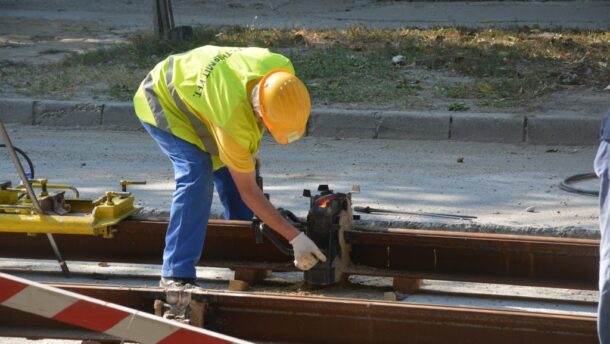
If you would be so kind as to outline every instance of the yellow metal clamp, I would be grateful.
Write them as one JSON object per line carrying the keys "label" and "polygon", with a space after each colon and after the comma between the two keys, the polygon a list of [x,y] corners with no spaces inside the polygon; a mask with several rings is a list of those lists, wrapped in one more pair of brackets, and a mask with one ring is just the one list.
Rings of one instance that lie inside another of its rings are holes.
{"label": "yellow metal clamp", "polygon": [[131,192],[124,192],[106,191],[104,196],[100,197],[99,198],[92,201],[93,205],[96,206],[102,204],[104,201],[104,205],[108,205],[109,206],[114,205],[114,202],[111,200],[115,197],[117,197],[121,199],[131,196]]}
{"label": "yellow metal clamp", "polygon": [[[29,180],[33,188],[40,188],[41,192],[40,196],[48,196],[48,189],[69,190],[73,191],[76,199],[80,199],[80,194],[77,188],[73,186],[69,185],[59,184],[49,184],[47,179],[36,179],[32,180]],[[24,189],[26,188],[23,184],[19,184],[15,188]]]}

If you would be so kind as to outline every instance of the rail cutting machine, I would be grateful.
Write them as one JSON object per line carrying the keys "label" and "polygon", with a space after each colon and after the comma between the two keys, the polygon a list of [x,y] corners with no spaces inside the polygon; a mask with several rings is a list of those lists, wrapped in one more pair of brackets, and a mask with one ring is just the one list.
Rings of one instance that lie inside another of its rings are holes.
{"label": "rail cutting machine", "polygon": [[[319,194],[314,195],[307,189],[303,191],[303,196],[310,198],[310,206],[306,222],[303,222],[291,212],[282,208],[277,209],[285,218],[296,226],[303,228],[305,232],[317,245],[327,258],[326,262],[319,262],[311,269],[304,273],[304,280],[311,285],[330,285],[342,280],[345,267],[349,264],[349,254],[350,246],[344,240],[343,231],[350,229],[354,218],[352,211],[351,193],[337,193],[329,189],[328,185],[323,184],[318,187]],[[272,230],[259,220],[254,218],[253,225],[257,232],[257,243],[261,243],[264,236],[271,242],[283,253],[287,255],[293,255],[292,248],[279,238]]]}
{"label": "rail cutting machine", "polygon": [[353,219],[351,201],[351,193],[336,193],[329,189],[328,185],[320,185],[318,189],[321,192],[317,195],[312,196],[308,190],[304,190],[304,195],[310,197],[310,207],[307,218],[306,234],[318,245],[327,257],[326,262],[320,262],[310,270],[304,273],[305,280],[309,283],[315,285],[330,285],[343,279],[343,270],[344,266],[349,260],[349,247],[345,242],[342,231],[351,228]]}

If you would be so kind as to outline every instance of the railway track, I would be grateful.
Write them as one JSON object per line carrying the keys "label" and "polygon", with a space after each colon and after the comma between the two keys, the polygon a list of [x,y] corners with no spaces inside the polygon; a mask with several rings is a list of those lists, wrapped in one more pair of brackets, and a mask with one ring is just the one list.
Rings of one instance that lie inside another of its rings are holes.
{"label": "railway track", "polygon": [[[557,314],[489,309],[336,298],[327,298],[214,291],[204,291],[192,294],[192,299],[203,304],[203,324],[205,328],[236,337],[257,342],[290,343],[443,343],[447,342],[458,343],[597,343],[595,316]],[[118,339],[86,331],[34,315],[0,307],[0,336],[23,336],[34,339],[41,338],[55,338],[114,341]],[[115,287],[111,286],[53,284],[57,287],[146,312],[152,313],[155,300],[165,298],[161,289]]]}
{"label": "railway track", "polygon": [[[350,249],[343,268],[343,275],[363,275],[402,278],[448,280],[593,290],[597,290],[597,275],[599,255],[599,240],[498,234],[398,229],[389,229],[382,231],[372,231],[349,229],[344,232],[344,238]],[[119,223],[112,238],[93,236],[56,234],[55,239],[66,260],[115,262],[149,264],[160,264],[167,221],[157,219],[129,219]],[[204,253],[198,265],[205,266],[282,271],[295,270],[291,256],[282,253],[268,240],[258,243],[250,222],[213,220],[209,223]],[[44,235],[30,236],[19,233],[0,232],[0,257],[11,258],[54,259],[53,254]]]}
{"label": "railway track", "polygon": [[[597,343],[595,316],[574,315],[377,301],[326,297],[322,298],[284,295],[206,291],[192,297],[204,304],[204,327],[246,340],[283,343],[402,343],[409,339],[416,343],[437,343],[450,341],[456,343]],[[597,283],[598,240],[421,230],[393,229],[378,231],[349,228],[342,233],[348,248],[342,267],[343,278],[352,275],[379,276],[410,280],[424,279],[508,284],[530,286],[595,290]],[[118,223],[112,238],[93,236],[56,234],[54,238],[66,259],[77,261],[160,264],[166,225],[165,220],[132,218]],[[204,254],[198,265],[254,271],[260,270],[293,271],[292,258],[282,252],[268,240],[258,240],[250,222],[213,220],[209,223]],[[117,340],[32,315],[0,307],[0,336],[16,336],[32,338],[52,338]],[[83,285],[55,284],[61,288],[151,313],[155,299],[165,298],[160,289]],[[54,259],[45,237],[2,232],[0,254],[4,258]]]}

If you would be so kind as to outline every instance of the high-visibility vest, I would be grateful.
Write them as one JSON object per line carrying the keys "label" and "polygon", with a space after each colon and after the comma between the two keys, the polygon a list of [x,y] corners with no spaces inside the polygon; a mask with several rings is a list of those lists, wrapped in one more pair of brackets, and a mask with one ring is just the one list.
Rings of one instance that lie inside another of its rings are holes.
{"label": "high-visibility vest", "polygon": [[215,170],[223,165],[218,156],[218,150],[214,133],[210,128],[211,124],[220,127],[239,145],[253,154],[257,152],[265,127],[258,123],[250,104],[247,85],[250,81],[260,79],[273,69],[282,68],[294,74],[294,69],[288,58],[261,48],[243,48],[204,46],[181,54],[172,55],[156,65],[142,82],[134,97],[135,112],[140,120],[172,134],[211,154]]}

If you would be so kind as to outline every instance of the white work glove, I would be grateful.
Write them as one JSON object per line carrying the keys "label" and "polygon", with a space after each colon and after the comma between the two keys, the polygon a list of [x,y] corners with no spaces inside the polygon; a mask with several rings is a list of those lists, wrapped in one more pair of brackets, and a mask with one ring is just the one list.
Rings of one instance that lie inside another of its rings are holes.
{"label": "white work glove", "polygon": [[293,246],[294,258],[295,258],[294,263],[297,268],[304,271],[308,270],[315,266],[319,260],[325,263],[326,259],[325,256],[311,239],[303,232],[302,232],[289,242]]}

